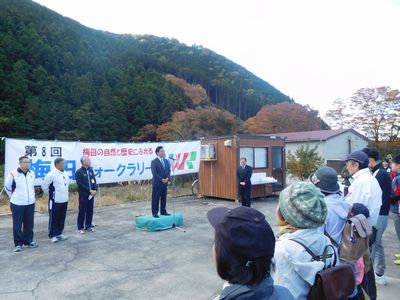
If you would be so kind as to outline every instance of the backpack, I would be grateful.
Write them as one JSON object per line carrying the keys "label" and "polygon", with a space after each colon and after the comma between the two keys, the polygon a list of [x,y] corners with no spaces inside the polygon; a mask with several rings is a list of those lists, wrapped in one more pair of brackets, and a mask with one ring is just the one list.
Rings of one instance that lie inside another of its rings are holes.
{"label": "backpack", "polygon": [[393,187],[393,192],[391,196],[390,203],[394,205],[398,204],[400,200],[400,186],[399,188],[400,182],[399,184],[395,184],[398,182],[396,182],[395,181],[399,175],[398,176],[397,172],[391,171],[390,173],[390,177],[393,183],[394,181],[395,183],[394,188]]}
{"label": "backpack", "polygon": [[395,181],[394,192],[394,196],[398,199],[400,200],[400,189],[399,185],[400,183],[397,181],[400,181],[400,175],[398,175],[393,178],[393,181]]}
{"label": "backpack", "polygon": [[367,219],[364,215],[361,214],[354,216],[347,221],[342,234],[342,238],[339,250],[341,260],[351,263],[354,263],[360,258],[364,255],[369,248],[369,237],[372,233],[372,228]]}
{"label": "backpack", "polygon": [[[310,300],[346,300],[350,294],[351,295],[355,288],[354,274],[350,265],[348,264],[343,264],[336,266],[337,259],[334,247],[330,244],[326,246],[322,255],[318,256],[314,254],[311,249],[306,246],[301,242],[293,239],[291,240],[301,245],[312,258],[312,261],[322,261],[325,265],[323,270],[317,272],[314,283],[311,287],[307,299]],[[334,260],[333,265],[329,266],[326,265],[326,258],[334,256]],[[333,254],[328,254],[330,247],[333,251]]]}
{"label": "backpack", "polygon": [[398,185],[396,184],[394,188],[394,194],[397,199],[400,199],[400,189]]}

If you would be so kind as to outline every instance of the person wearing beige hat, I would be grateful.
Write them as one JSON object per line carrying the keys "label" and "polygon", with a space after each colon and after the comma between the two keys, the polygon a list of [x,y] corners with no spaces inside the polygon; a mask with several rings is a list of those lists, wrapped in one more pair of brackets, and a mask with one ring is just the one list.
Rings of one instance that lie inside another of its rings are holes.
{"label": "person wearing beige hat", "polygon": [[[324,269],[325,265],[322,261],[313,261],[311,256],[299,242],[306,246],[314,253],[323,253],[327,245],[330,244],[329,240],[318,228],[323,226],[327,216],[327,207],[324,200],[324,196],[319,189],[309,182],[298,182],[289,186],[282,191],[279,197],[279,205],[277,209],[278,235],[275,250],[275,267],[272,275],[276,284],[285,287],[290,290],[296,300],[306,300],[311,287],[315,281],[316,273]],[[326,261],[327,265],[334,264],[333,249]]]}

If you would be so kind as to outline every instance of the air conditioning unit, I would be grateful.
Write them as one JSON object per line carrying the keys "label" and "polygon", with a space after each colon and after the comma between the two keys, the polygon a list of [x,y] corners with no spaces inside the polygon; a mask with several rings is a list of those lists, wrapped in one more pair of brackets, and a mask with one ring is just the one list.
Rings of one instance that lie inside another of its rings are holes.
{"label": "air conditioning unit", "polygon": [[206,145],[201,145],[200,161],[201,160],[216,160],[216,144],[204,144]]}

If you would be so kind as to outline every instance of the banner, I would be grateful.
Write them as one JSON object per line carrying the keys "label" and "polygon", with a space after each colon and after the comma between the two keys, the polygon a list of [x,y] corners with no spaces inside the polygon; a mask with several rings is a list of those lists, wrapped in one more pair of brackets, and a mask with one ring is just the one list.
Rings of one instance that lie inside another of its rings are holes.
{"label": "banner", "polygon": [[147,180],[152,178],[151,167],[151,161],[156,157],[155,150],[157,146],[162,145],[171,164],[171,175],[177,175],[195,173],[199,172],[200,156],[200,141],[196,141],[169,143],[96,143],[51,141],[6,139],[5,154],[5,176],[18,167],[18,158],[24,155],[28,156],[31,161],[30,169],[36,174],[36,184],[40,185],[45,176],[50,170],[54,168],[54,160],[58,157],[63,157],[66,161],[66,170],[71,180],[75,180],[75,173],[81,166],[80,160],[82,156],[86,156],[90,157],[93,169],[98,183],[112,183],[126,181],[130,181]]}

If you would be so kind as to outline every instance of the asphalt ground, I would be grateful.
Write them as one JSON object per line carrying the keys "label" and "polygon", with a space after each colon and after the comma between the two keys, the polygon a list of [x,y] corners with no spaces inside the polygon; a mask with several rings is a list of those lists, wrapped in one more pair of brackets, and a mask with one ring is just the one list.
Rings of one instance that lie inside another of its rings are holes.
{"label": "asphalt ground", "polygon": [[[51,244],[47,236],[48,215],[41,213],[35,214],[35,241],[39,243],[39,247],[35,249],[25,249],[20,253],[13,253],[11,216],[0,216],[0,299],[182,299],[210,299],[220,292],[223,282],[216,274],[211,254],[211,247],[213,239],[213,230],[206,218],[207,210],[217,206],[235,207],[239,204],[228,201],[203,198],[203,199],[190,198],[180,198],[175,201],[177,211],[183,213],[185,233],[175,229],[171,229],[159,232],[143,232],[135,229],[135,216],[150,213],[145,202],[138,202],[97,208],[95,214],[96,232],[80,235],[76,229],[77,211],[68,211],[65,233],[70,237],[67,241]],[[387,261],[386,275],[389,282],[387,286],[378,286],[378,299],[394,300],[400,299],[400,267],[393,264],[393,254],[400,252],[400,244],[394,232],[393,222],[391,220],[384,236]],[[273,197],[255,201],[253,206],[263,212],[275,231],[275,210],[277,203]],[[168,207],[171,212],[172,200],[168,199]]]}

